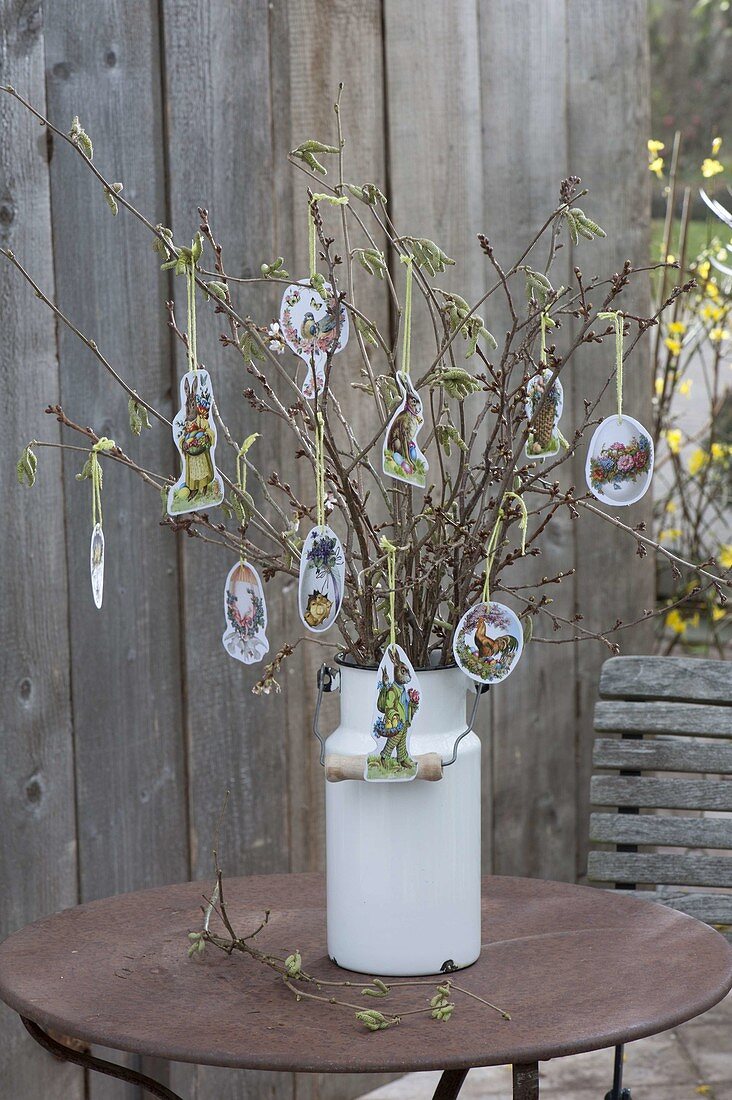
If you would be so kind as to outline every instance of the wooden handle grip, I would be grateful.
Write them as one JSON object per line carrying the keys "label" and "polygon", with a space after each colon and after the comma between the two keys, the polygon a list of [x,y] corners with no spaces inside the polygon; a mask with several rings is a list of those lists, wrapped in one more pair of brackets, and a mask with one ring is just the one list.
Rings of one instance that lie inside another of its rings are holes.
{"label": "wooden handle grip", "polygon": [[[347,780],[364,780],[367,757],[362,755],[328,754],[325,759],[325,774],[328,782],[339,782]],[[428,753],[414,757],[418,765],[418,770],[415,779],[431,782],[442,780],[442,760],[440,755],[436,753]]]}

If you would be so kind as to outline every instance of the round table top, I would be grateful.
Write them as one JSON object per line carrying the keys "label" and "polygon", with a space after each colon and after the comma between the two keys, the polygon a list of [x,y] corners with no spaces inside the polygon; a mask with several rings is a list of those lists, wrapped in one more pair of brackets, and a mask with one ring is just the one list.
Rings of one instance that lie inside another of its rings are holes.
{"label": "round table top", "polygon": [[[230,957],[209,946],[200,961],[187,959],[188,931],[200,929],[202,897],[211,883],[190,883],[127,894],[67,910],[20,930],[0,945],[0,997],[16,1011],[46,1028],[103,1046],[181,1061],[243,1068],[333,1072],[410,1071],[531,1062],[606,1047],[662,1031],[699,1014],[718,1002],[732,986],[732,948],[716,931],[685,915],[614,892],[548,881],[489,876],[483,883],[483,951],[475,965],[452,976],[457,983],[509,1011],[510,1022],[477,1002],[455,995],[457,1009],[448,1024],[425,1015],[405,1016],[400,1025],[371,1034],[346,1009],[294,998],[274,972],[240,953]],[[267,907],[272,910],[268,926],[255,940],[259,949],[283,956],[299,948],[305,969],[323,979],[349,978],[325,954],[324,880],[318,875],[281,875],[225,880],[227,907],[238,935],[254,931]],[[416,985],[393,991],[386,1001],[361,997],[361,978],[352,989],[335,992],[343,999],[386,1011],[422,1006],[435,990]]]}

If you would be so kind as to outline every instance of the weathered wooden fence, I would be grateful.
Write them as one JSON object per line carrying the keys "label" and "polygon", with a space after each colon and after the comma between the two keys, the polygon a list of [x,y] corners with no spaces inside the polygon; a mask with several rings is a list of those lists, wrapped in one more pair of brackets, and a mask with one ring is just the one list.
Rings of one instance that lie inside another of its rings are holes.
{"label": "weathered wooden fence", "polygon": [[[286,152],[306,137],[332,138],[336,85],[343,78],[350,178],[375,181],[387,192],[397,225],[437,239],[460,263],[455,283],[477,295],[487,275],[474,235],[483,230],[511,261],[553,204],[560,178],[575,171],[593,191],[587,205],[609,234],[608,241],[564,253],[565,283],[573,264],[606,272],[647,255],[648,70],[644,0],[346,0],[146,0],[0,0],[2,84],[12,83],[64,129],[77,113],[94,139],[97,161],[151,217],[190,237],[202,204],[227,245],[229,270],[243,276],[281,252],[294,272],[306,265],[305,180],[285,163]],[[107,473],[104,496],[108,562],[104,611],[93,610],[88,581],[89,489],[73,477],[80,463],[43,450],[37,486],[31,493],[14,486],[13,462],[29,438],[57,439],[56,422],[42,410],[60,399],[68,415],[132,446],[145,467],[174,469],[173,445],[163,430],[129,441],[125,400],[88,351],[1,265],[4,512],[2,531],[2,883],[0,911],[4,931],[80,900],[207,874],[212,827],[225,787],[233,792],[221,843],[229,873],[314,869],[322,865],[322,777],[310,735],[315,657],[293,660],[282,696],[256,700],[249,691],[256,674],[226,657],[221,648],[221,584],[228,564],[159,528],[159,501],[117,468]],[[164,301],[180,290],[160,271],[144,229],[124,213],[113,219],[90,175],[7,95],[0,98],[0,234],[42,286],[142,392],[171,412],[182,360],[165,324]],[[485,857],[487,870],[572,879],[584,873],[592,699],[605,650],[589,645],[532,645],[519,674],[494,695],[485,717]],[[555,525],[540,570],[577,566],[561,597],[602,627],[651,604],[654,573],[610,527],[585,520]],[[9,1013],[4,1013],[0,1061],[4,1094],[19,1100],[130,1100],[133,1090],[56,1063],[31,1045]],[[364,1091],[365,1083],[156,1066],[155,1071],[192,1099],[343,1097]],[[217,397],[241,437],[250,427],[240,367],[218,350],[219,321],[208,311],[199,338],[205,361],[216,364]],[[565,424],[606,376],[610,351],[584,352],[565,391]],[[627,405],[648,413],[651,387],[640,355],[627,375]],[[271,635],[280,642],[293,618],[293,595],[269,595]],[[270,435],[257,457],[286,471],[289,441]],[[247,296],[241,308],[261,317],[275,312],[276,293]],[[625,652],[643,647],[643,639],[627,634]],[[648,516],[648,502],[634,510],[634,520]],[[376,297],[366,305],[385,320]]]}

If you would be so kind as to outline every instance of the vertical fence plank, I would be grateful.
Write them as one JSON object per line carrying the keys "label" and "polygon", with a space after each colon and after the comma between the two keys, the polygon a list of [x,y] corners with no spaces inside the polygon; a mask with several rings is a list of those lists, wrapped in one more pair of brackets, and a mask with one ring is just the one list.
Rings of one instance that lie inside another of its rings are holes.
{"label": "vertical fence plank", "polygon": [[[340,80],[344,82],[340,108],[345,137],[344,172],[347,182],[386,184],[381,9],[379,0],[358,3],[342,0],[323,6],[314,0],[280,1],[274,4],[272,21],[274,168],[276,182],[278,249],[285,254],[292,274],[307,275],[307,188],[318,190],[317,184],[287,162],[287,152],[309,138],[336,144],[337,124],[334,108]],[[323,775],[310,733],[314,700],[316,670],[328,652],[309,644],[291,666],[288,705],[288,755],[291,832],[291,863],[293,871],[322,867],[324,839]],[[353,331],[348,348],[335,361],[332,384],[358,439],[364,442],[373,431],[374,405],[367,396],[349,386],[359,379],[362,364]],[[353,263],[354,301],[384,331],[388,331],[389,315],[384,285]],[[311,470],[303,465],[295,473],[307,502],[314,499]],[[324,204],[321,212],[326,226],[341,241],[340,214]],[[338,180],[336,158],[324,156],[328,174],[324,182],[332,187]],[[324,702],[323,726],[335,725],[336,702]],[[351,248],[365,246],[367,241],[350,220]],[[372,221],[368,208],[351,199],[365,223]],[[345,262],[340,272],[342,290],[347,286]],[[343,63],[346,49],[350,54],[347,68]]]}
{"label": "vertical fence plank", "polygon": [[[10,475],[5,485],[7,521],[0,536],[3,567],[0,588],[0,675],[4,689],[0,742],[0,799],[2,803],[3,843],[0,858],[0,880],[5,884],[0,901],[0,937],[36,918],[77,902],[77,858],[69,671],[68,612],[60,452],[38,448],[38,481],[32,490],[21,488]],[[46,403],[59,399],[58,363],[53,319],[4,258],[0,262],[0,312],[3,318],[0,367],[7,404],[4,462],[10,473],[16,456],[31,437],[58,442],[57,425],[42,414]],[[47,136],[16,102],[4,93],[0,98],[0,240],[53,291]],[[19,1098],[59,1095],[78,1100],[84,1096],[83,1072],[72,1066],[61,1066],[34,1044],[12,1012],[4,1007],[0,1016],[0,1075],[6,1095]],[[38,8],[14,0],[0,2],[0,79],[45,107],[43,32]]]}
{"label": "vertical fence plank", "polygon": [[[458,292],[472,304],[483,293],[491,274],[475,236],[486,228],[485,212],[479,21],[477,0],[463,0],[451,7],[437,2],[387,0],[384,12],[385,51],[387,64],[388,128],[392,214],[399,232],[434,239],[457,263],[441,276],[439,286]],[[482,742],[482,821],[484,870],[492,871],[492,780],[490,703],[485,699],[479,713],[478,729]],[[423,371],[435,355],[435,341],[425,302],[417,294],[413,332],[415,362],[424,362]],[[446,74],[460,72],[460,80],[435,79],[435,74]],[[456,364],[463,365],[462,341],[456,342]]]}
{"label": "vertical fence plank", "polygon": [[[274,221],[269,56],[269,9],[265,0],[249,0],[238,6],[163,3],[170,217],[176,241],[188,242],[199,226],[198,206],[208,208],[212,229],[224,246],[223,260],[231,276],[259,275],[259,264],[277,255]],[[221,832],[220,849],[224,869],[229,875],[289,869],[287,774],[287,710],[294,704],[284,696],[256,697],[250,693],[264,665],[245,666],[228,655],[222,647],[224,578],[235,561],[230,554],[187,540],[181,548],[187,734],[189,761],[192,870],[194,877],[211,873],[212,835],[226,789],[232,791]],[[229,331],[224,318],[199,301],[199,356],[210,370],[218,407],[234,438],[240,441],[255,429],[261,433],[249,457],[266,473],[275,468],[287,477],[293,448],[276,421],[254,415],[241,393],[250,382],[237,350],[221,348],[219,334]],[[219,1100],[292,1095],[292,1076],[174,1066],[173,1085],[205,1100],[215,1095]],[[271,660],[297,617],[292,605],[293,585],[284,594],[280,578],[265,587]],[[282,288],[264,287],[234,287],[235,308],[261,321],[276,314]],[[221,436],[216,460],[231,477],[235,476],[235,455]],[[172,284],[179,323],[185,327],[185,290],[182,278]],[[185,371],[184,350],[176,347],[177,378]],[[201,266],[212,268],[213,255],[207,246]],[[249,478],[249,489],[258,497],[256,482]]]}
{"label": "vertical fence plank", "polygon": [[[159,528],[160,500],[154,491],[106,462],[103,497],[106,544],[106,579],[103,611],[95,610],[89,587],[90,486],[74,480],[79,462],[64,463],[71,610],[72,664],[82,900],[185,878],[188,865],[178,623],[177,551],[173,538]],[[51,167],[54,249],[59,305],[153,404],[170,410],[170,344],[163,305],[166,287],[145,229],[123,212],[113,218],[99,187],[74,152],[56,143]],[[158,34],[156,9],[145,2],[100,4],[81,30],[79,7],[70,0],[59,0],[50,7],[46,38],[49,112],[63,130],[77,113],[95,144],[95,160],[113,180],[122,180],[132,201],[158,220],[165,212]],[[60,327],[61,400],[68,415],[117,440],[149,470],[169,471],[173,452],[166,428],[156,424],[138,440],[129,433],[126,396],[68,331]],[[134,1089],[91,1074],[89,1085],[91,1100],[137,1096]]]}
{"label": "vertical fence plank", "polygon": [[[563,3],[535,5],[526,0],[480,3],[481,86],[483,97],[483,159],[485,195],[484,229],[505,269],[514,263],[558,201],[560,182],[567,172],[565,12]],[[560,646],[529,644],[516,674],[493,690],[494,871],[571,879],[574,872],[575,823],[573,797],[574,755],[573,645]],[[538,579],[571,567],[573,555],[569,518],[557,517],[546,530],[540,558],[512,568],[512,576]],[[555,287],[569,282],[569,263],[566,251],[560,252],[550,274]],[[572,613],[573,596],[571,580],[552,593],[558,610]],[[526,261],[543,271],[547,255],[545,242]],[[539,616],[534,625],[537,636],[552,636],[551,620]],[[498,338],[500,342],[508,321],[505,305],[497,304]],[[554,338],[560,351],[568,339],[568,333],[559,330]],[[571,423],[573,412],[565,396],[565,424]],[[521,301],[522,280],[514,280],[514,295]],[[494,315],[489,311],[489,327],[493,327]],[[519,610],[519,601],[507,600]]]}
{"label": "vertical fence plank", "polygon": [[[629,0],[611,10],[599,0],[568,0],[568,40],[571,62],[568,68],[568,112],[570,131],[571,167],[592,190],[586,204],[609,235],[599,248],[605,273],[619,271],[627,258],[638,266],[649,262],[650,188],[645,145],[650,133],[649,62],[645,0]],[[598,628],[611,627],[616,617],[627,622],[636,619],[655,601],[655,564],[653,554],[642,560],[635,556],[633,541],[598,518],[585,515],[575,528],[575,554],[577,569],[577,603],[587,622]],[[597,643],[579,645],[577,751],[578,767],[578,877],[586,873],[589,785],[591,767],[592,713],[598,690],[599,670],[609,651]],[[635,349],[624,371],[624,409],[650,428],[652,389],[648,336]],[[614,366],[612,339],[582,351],[582,373],[575,373],[575,408],[581,408],[582,398],[596,394]],[[618,302],[619,307],[641,316],[649,313],[649,281],[641,275]],[[648,652],[652,645],[652,626],[648,624],[616,635],[624,653]],[[642,501],[626,509],[608,509],[632,527],[644,519],[650,528],[652,509],[650,491]],[[610,388],[597,412],[604,417],[614,412],[614,387]],[[575,472],[576,483],[583,487],[585,451],[582,447]],[[583,255],[576,260],[585,268]]]}

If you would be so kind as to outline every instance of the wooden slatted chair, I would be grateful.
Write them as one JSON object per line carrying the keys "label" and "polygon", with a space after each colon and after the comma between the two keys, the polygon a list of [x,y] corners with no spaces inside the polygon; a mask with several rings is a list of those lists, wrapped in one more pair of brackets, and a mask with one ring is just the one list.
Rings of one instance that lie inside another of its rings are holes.
{"label": "wooden slatted chair", "polygon": [[[616,657],[604,663],[600,683],[600,701],[596,704],[593,767],[608,770],[591,778],[591,795],[590,842],[605,847],[589,851],[588,878],[672,907],[713,925],[732,940],[732,891],[732,864],[732,815],[732,791],[732,662],[674,657]],[[616,1050],[613,1087],[604,1100],[630,1100],[630,1092],[622,1086],[623,1048]]]}

